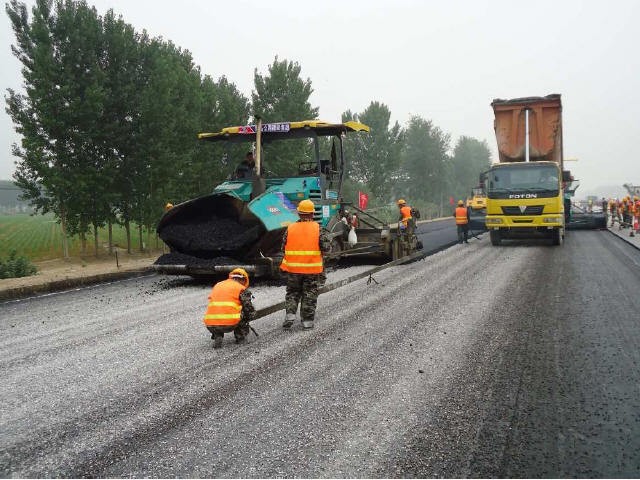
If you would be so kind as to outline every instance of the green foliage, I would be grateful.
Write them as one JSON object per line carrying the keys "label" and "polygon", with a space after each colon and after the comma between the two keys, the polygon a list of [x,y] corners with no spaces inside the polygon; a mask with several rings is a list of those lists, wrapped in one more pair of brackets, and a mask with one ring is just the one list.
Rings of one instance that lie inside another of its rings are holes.
{"label": "green foliage", "polygon": [[400,183],[403,187],[402,196],[410,197],[412,202],[420,201],[438,203],[447,192],[449,181],[449,175],[447,151],[449,147],[450,137],[444,133],[430,121],[418,116],[414,116],[410,119],[408,127],[405,133],[405,141],[402,149],[401,162]]}
{"label": "green foliage", "polygon": [[386,202],[391,200],[394,193],[390,187],[396,179],[400,160],[400,154],[403,138],[403,133],[398,123],[390,125],[391,112],[385,104],[376,101],[371,103],[362,113],[354,114],[349,111],[342,114],[342,122],[354,120],[368,125],[371,129],[369,134],[351,135],[345,139],[345,152],[348,176],[353,180],[367,185],[376,201]]}
{"label": "green foliage", "polygon": [[[277,55],[273,63],[268,66],[268,74],[262,75],[255,68],[254,75],[254,90],[252,94],[252,101],[253,113],[255,117],[260,117],[264,123],[284,122],[316,119],[319,109],[310,105],[309,98],[313,91],[310,79],[303,80],[300,76],[301,66],[296,62],[292,62],[285,60],[279,61]],[[277,175],[289,175],[297,173],[299,164],[313,159],[310,143],[305,139],[275,143],[265,147],[265,168]]]}
{"label": "green foliage", "polygon": [[0,258],[0,279],[15,278],[33,275],[37,272],[37,268],[32,264],[29,261],[25,256],[18,256],[17,251],[13,249],[6,258]]}
{"label": "green foliage", "polygon": [[[34,261],[39,261],[62,257],[62,232],[61,227],[53,214],[39,215],[18,214],[8,215],[0,215],[0,250],[5,253],[15,249],[19,255],[24,255]],[[119,225],[114,225],[113,232],[113,243],[120,248],[126,248],[126,234],[124,228]],[[81,242],[79,236],[69,237],[69,254],[76,256],[81,255]],[[108,230],[104,227],[98,229],[98,240],[101,251],[107,251],[108,245]],[[132,240],[135,245],[140,242],[137,224],[133,224],[132,231]]]}
{"label": "green foliage", "polygon": [[95,232],[107,222],[119,222],[127,227],[133,221],[151,228],[163,213],[162,205],[168,201],[176,203],[209,191],[227,175],[232,166],[212,162],[212,152],[197,145],[196,132],[247,122],[250,102],[224,76],[217,81],[201,74],[190,53],[161,38],[150,39],[146,32],[140,33],[110,10],[102,17],[84,1],[64,0],[37,0],[30,16],[24,3],[13,0],[5,7],[17,39],[11,50],[23,65],[25,94],[8,89],[7,109],[23,141],[14,147],[14,153],[19,159],[14,177],[25,198],[41,213],[51,212],[62,222],[63,236]]}
{"label": "green foliage", "polygon": [[452,182],[451,187],[453,196],[458,199],[462,199],[470,195],[470,190],[478,184],[480,174],[489,169],[491,162],[491,153],[486,141],[480,141],[474,138],[463,136],[459,138],[454,150],[452,160]]}

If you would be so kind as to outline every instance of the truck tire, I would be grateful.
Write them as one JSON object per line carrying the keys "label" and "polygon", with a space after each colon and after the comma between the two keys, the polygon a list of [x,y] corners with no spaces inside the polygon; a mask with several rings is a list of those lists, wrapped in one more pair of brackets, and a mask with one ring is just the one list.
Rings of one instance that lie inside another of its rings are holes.
{"label": "truck tire", "polygon": [[493,229],[491,230],[490,231],[490,236],[491,244],[494,246],[500,246],[501,242],[501,235],[498,229]]}
{"label": "truck tire", "polygon": [[557,246],[559,246],[563,244],[564,237],[562,228],[557,228],[553,230],[552,229],[551,237],[552,241],[552,245]]}

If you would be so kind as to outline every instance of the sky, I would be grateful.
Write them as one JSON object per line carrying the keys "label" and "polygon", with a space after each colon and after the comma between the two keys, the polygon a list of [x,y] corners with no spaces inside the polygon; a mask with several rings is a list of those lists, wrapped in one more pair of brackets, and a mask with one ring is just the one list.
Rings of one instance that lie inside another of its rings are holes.
{"label": "sky", "polygon": [[[487,141],[497,157],[491,99],[562,94],[563,110],[564,155],[579,160],[566,166],[580,179],[583,194],[626,183],[640,184],[640,1],[453,1],[339,1],[309,2],[272,0],[267,2],[234,1],[88,0],[102,14],[111,8],[139,30],[145,29],[153,36],[161,36],[190,51],[203,72],[217,78],[224,75],[249,97],[255,68],[264,74],[275,56],[301,63],[303,77],[311,78],[314,90],[310,103],[320,108],[319,119],[338,122],[343,110],[362,111],[373,99],[389,105],[393,120],[405,125],[414,114],[431,120],[456,141],[461,134]],[[22,88],[20,66],[9,50],[15,38],[5,13],[0,17],[0,86],[5,93],[7,88]],[[10,144],[20,140],[3,108],[0,118],[0,179],[9,179],[15,168]]]}

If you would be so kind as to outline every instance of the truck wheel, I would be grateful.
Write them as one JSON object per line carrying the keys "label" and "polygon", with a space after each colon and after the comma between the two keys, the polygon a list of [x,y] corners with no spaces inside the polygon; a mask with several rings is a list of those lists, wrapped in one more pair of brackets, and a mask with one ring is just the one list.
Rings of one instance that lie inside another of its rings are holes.
{"label": "truck wheel", "polygon": [[491,230],[490,231],[490,236],[491,244],[495,246],[500,246],[501,242],[501,235],[498,229],[493,229]]}
{"label": "truck wheel", "polygon": [[557,228],[553,230],[552,231],[552,236],[551,234],[552,241],[552,245],[557,246],[562,245],[564,237],[562,229],[558,228]]}

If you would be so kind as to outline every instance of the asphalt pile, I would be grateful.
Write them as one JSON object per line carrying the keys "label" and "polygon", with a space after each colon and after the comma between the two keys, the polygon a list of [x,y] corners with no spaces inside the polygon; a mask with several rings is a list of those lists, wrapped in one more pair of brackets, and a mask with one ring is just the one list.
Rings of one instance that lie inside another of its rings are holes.
{"label": "asphalt pile", "polygon": [[196,266],[209,267],[225,265],[235,265],[243,263],[236,259],[229,257],[201,258],[176,252],[172,252],[163,255],[156,260],[155,265],[179,265]]}
{"label": "asphalt pile", "polygon": [[159,234],[162,239],[175,250],[198,256],[208,256],[207,252],[232,252],[242,248],[258,240],[260,233],[260,226],[249,226],[243,225],[232,219],[211,215],[205,217],[194,218],[186,222],[170,223],[163,227]]}

